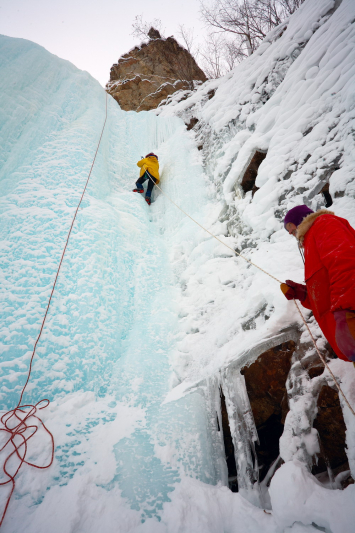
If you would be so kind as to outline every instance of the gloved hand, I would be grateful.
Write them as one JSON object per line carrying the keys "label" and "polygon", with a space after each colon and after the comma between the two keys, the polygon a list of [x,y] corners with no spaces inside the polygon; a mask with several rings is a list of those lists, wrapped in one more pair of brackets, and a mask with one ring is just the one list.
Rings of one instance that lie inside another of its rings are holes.
{"label": "gloved hand", "polygon": [[305,285],[299,284],[290,280],[286,280],[286,283],[281,283],[280,287],[287,300],[291,300],[296,299],[300,300],[301,302],[305,300],[307,296],[307,288]]}
{"label": "gloved hand", "polygon": [[342,353],[346,356],[349,361],[355,362],[355,311],[349,310],[344,310],[340,309],[333,312],[336,323],[335,337],[338,347]]}

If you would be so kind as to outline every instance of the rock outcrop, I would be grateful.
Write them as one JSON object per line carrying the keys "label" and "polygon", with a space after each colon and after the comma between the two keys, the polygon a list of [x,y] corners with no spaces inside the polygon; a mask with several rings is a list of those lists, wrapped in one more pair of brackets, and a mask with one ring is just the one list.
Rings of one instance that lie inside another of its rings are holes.
{"label": "rock outcrop", "polygon": [[157,30],[151,28],[149,32],[149,42],[140,45],[121,57],[118,62],[111,67],[110,80],[106,87],[107,92],[117,101],[123,110],[133,110],[138,111],[155,109],[159,103],[178,90],[193,88],[196,82],[203,82],[207,79],[204,73],[198,66],[191,54],[172,37],[162,38]]}
{"label": "rock outcrop", "polygon": [[259,356],[256,361],[249,366],[242,369],[240,373],[244,374],[249,399],[258,433],[259,441],[256,447],[256,452],[260,469],[260,479],[264,478],[269,468],[279,455],[279,440],[283,431],[285,418],[289,408],[287,398],[286,381],[291,365],[291,358],[295,349],[295,342],[289,341],[270,349]]}

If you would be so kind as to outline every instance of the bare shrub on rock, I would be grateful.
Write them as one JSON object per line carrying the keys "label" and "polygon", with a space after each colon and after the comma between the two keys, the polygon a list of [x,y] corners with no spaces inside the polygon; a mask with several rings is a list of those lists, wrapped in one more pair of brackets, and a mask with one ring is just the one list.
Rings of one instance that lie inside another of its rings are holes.
{"label": "bare shrub on rock", "polygon": [[164,31],[161,20],[156,18],[152,21],[148,22],[143,19],[143,14],[139,15],[136,15],[132,24],[133,31],[132,31],[131,35],[138,38],[145,40],[150,38],[149,33],[151,28],[157,30],[162,38]]}

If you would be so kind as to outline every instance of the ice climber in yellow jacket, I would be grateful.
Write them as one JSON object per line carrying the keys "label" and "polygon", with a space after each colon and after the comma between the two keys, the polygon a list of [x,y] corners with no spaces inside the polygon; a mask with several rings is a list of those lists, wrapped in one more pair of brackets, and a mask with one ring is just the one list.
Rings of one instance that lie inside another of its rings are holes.
{"label": "ice climber in yellow jacket", "polygon": [[137,166],[140,167],[140,176],[136,183],[137,188],[133,189],[133,192],[144,193],[143,184],[148,179],[148,184],[145,196],[145,199],[149,206],[151,203],[151,196],[152,190],[155,184],[159,183],[160,180],[159,175],[159,167],[158,156],[153,153],[148,153],[146,157],[137,162]]}

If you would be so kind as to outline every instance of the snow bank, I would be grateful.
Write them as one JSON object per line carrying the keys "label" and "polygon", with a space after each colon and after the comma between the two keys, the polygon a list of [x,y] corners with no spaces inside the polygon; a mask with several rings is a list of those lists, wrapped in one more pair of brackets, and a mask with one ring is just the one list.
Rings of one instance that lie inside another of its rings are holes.
{"label": "snow bank", "polygon": [[301,463],[290,461],[285,464],[274,474],[269,491],[271,498],[274,519],[281,530],[298,522],[308,526],[314,524],[333,533],[351,533],[354,528],[355,512],[353,504],[355,493],[354,485],[348,486],[344,491],[327,489],[321,486]]}

